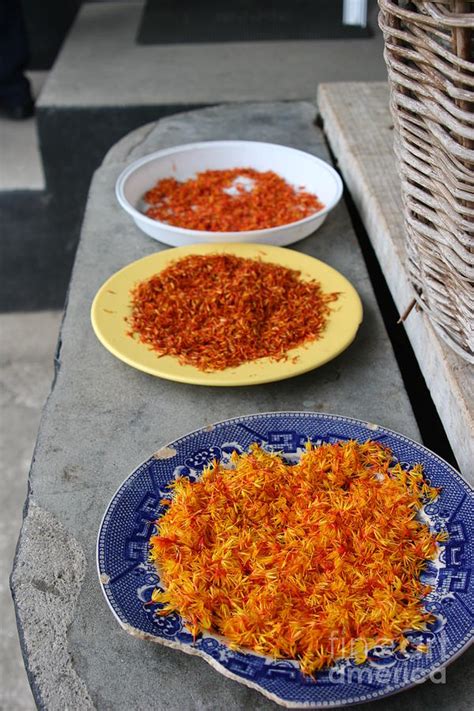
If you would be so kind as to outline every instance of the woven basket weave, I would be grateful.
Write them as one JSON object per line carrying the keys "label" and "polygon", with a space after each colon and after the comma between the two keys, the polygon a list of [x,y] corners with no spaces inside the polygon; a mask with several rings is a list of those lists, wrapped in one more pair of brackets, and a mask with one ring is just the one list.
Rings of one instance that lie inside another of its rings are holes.
{"label": "woven basket weave", "polygon": [[379,0],[380,11],[379,20],[385,39],[385,55],[391,88],[391,107],[395,131],[395,147],[402,187],[408,260],[416,301],[426,312],[437,331],[457,353],[470,362],[474,362],[474,36],[474,1],[446,0],[437,2],[394,0]]}

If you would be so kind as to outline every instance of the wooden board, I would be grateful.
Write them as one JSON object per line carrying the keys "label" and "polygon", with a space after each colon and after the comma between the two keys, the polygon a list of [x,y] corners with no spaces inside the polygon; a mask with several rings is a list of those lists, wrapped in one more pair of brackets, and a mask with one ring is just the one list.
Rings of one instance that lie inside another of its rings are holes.
{"label": "wooden board", "polygon": [[[409,282],[405,256],[403,215],[399,181],[393,149],[393,124],[389,107],[389,86],[384,82],[321,83],[318,92],[318,104],[326,135],[364,224],[399,312],[402,315],[414,296]],[[462,472],[470,482],[474,482],[473,462],[474,458],[474,392],[471,366],[460,358],[438,337],[425,314],[413,309],[404,326]]]}

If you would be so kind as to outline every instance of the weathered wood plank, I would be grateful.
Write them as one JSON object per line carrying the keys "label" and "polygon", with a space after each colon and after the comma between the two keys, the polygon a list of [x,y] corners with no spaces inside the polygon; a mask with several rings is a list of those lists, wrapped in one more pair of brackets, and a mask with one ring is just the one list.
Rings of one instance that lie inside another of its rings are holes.
{"label": "weathered wood plank", "polygon": [[[405,256],[403,215],[399,181],[392,144],[392,121],[389,108],[389,89],[387,83],[350,83],[321,84],[318,93],[319,110],[324,122],[324,129],[334,154],[363,221],[400,314],[404,312],[412,299],[412,288],[409,282]],[[465,477],[474,483],[474,400],[472,367],[458,356],[439,338],[425,315],[413,309],[405,323],[405,328],[460,467]]]}

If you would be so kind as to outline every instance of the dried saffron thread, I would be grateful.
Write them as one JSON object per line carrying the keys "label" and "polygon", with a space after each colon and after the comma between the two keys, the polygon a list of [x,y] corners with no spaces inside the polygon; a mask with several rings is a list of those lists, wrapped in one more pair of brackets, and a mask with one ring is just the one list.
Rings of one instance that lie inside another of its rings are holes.
{"label": "dried saffron thread", "polygon": [[316,280],[302,281],[299,272],[276,264],[225,254],[191,255],[171,264],[161,272],[136,286],[131,293],[132,312],[127,321],[130,328],[129,333],[154,350],[159,356],[168,355],[177,357],[182,364],[192,365],[203,371],[213,371],[236,367],[243,363],[264,357],[280,360],[286,358],[289,350],[322,337],[330,311],[330,303],[337,299],[337,294],[324,293]]}
{"label": "dried saffron thread", "polygon": [[298,659],[303,672],[312,674],[342,658],[352,657],[357,663],[365,662],[367,650],[381,643],[396,643],[402,651],[410,644],[403,632],[424,629],[434,618],[424,610],[422,600],[431,590],[419,580],[427,561],[437,556],[438,542],[446,539],[446,534],[433,534],[417,515],[425,502],[437,498],[439,490],[426,484],[420,464],[407,471],[393,462],[391,449],[371,440],[362,444],[354,441],[308,446],[299,463],[293,467],[254,444],[248,454],[234,455],[232,470],[214,462],[196,483],[180,477],[172,484],[173,498],[162,502],[169,507],[158,523],[158,533],[150,538],[150,557],[157,567],[165,590],[154,590],[152,601],[161,605],[160,616],[177,610],[194,634],[207,630],[224,634],[232,648],[247,648],[272,657]]}
{"label": "dried saffron thread", "polygon": [[273,171],[262,172],[249,168],[237,168],[228,170],[209,170],[198,173],[195,178],[182,182],[172,178],[161,179],[144,196],[144,201],[151,206],[145,211],[149,217],[172,225],[189,229],[224,232],[257,230],[275,227],[295,222],[321,210],[324,206],[315,195],[301,189],[295,189]]}

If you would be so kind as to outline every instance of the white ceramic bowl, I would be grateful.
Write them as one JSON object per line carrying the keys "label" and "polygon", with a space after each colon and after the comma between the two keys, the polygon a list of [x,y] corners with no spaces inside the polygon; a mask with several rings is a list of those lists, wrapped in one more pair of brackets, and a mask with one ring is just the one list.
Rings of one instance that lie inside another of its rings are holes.
{"label": "white ceramic bowl", "polygon": [[[336,171],[328,164],[322,160],[302,151],[276,144],[247,141],[213,141],[182,145],[150,154],[134,162],[121,173],[116,184],[116,195],[120,204],[131,216],[137,226],[144,232],[160,242],[175,246],[214,242],[258,242],[282,246],[296,242],[311,234],[321,226],[330,210],[336,205],[342,194],[342,182]],[[289,183],[315,194],[325,207],[316,213],[296,222],[272,228],[251,231],[217,232],[194,230],[177,227],[146,217],[143,196],[159,179],[173,177],[180,181],[184,181],[205,170],[233,169],[237,167],[249,167],[261,171],[273,170]]]}

